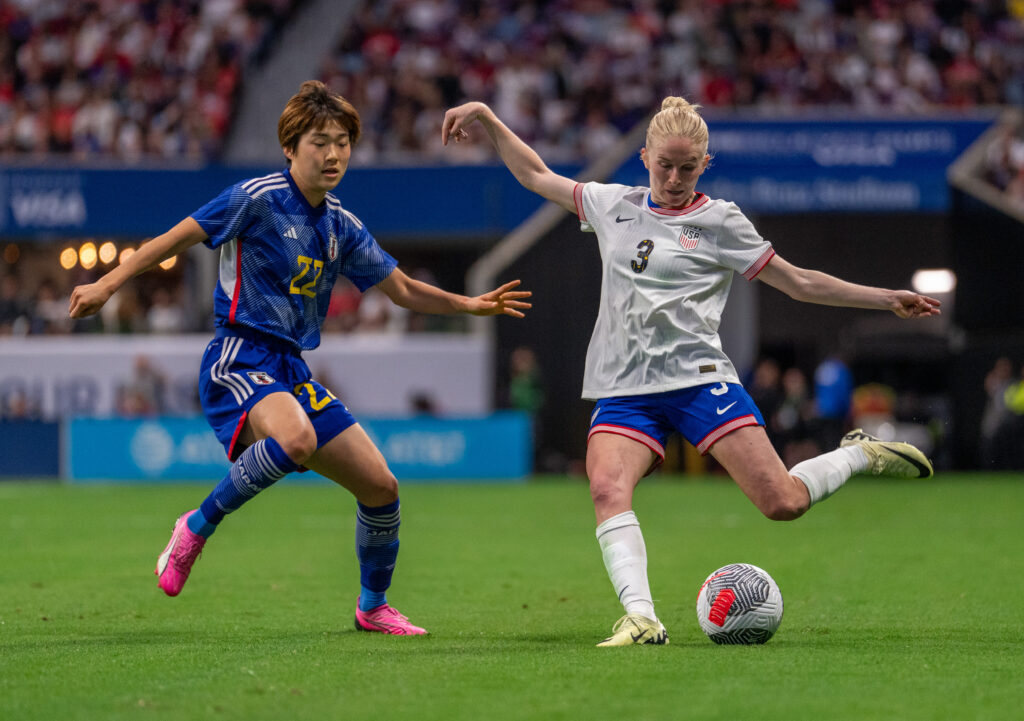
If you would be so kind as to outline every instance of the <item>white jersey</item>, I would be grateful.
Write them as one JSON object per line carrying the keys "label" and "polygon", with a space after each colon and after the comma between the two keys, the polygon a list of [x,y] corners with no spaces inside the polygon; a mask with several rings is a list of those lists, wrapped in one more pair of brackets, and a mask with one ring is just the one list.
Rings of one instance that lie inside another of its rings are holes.
{"label": "white jersey", "polygon": [[588,399],[656,393],[710,383],[740,381],[733,365],[722,350],[718,329],[735,271],[751,281],[775,254],[770,243],[764,240],[734,203],[711,199],[700,193],[692,204],[679,211],[650,206],[648,188],[590,182],[575,186],[574,197],[582,230],[596,233],[603,265],[600,308],[587,355],[582,396]]}

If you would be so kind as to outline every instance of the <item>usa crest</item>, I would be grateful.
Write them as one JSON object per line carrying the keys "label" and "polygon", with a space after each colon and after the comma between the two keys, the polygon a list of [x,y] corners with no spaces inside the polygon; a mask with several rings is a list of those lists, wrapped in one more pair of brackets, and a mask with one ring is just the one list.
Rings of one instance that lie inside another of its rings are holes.
{"label": "usa crest", "polygon": [[329,233],[328,253],[328,257],[330,261],[336,260],[338,256],[339,246],[338,237],[332,232]]}
{"label": "usa crest", "polygon": [[702,234],[701,228],[690,226],[683,226],[679,240],[683,250],[693,250],[698,244]]}
{"label": "usa crest", "polygon": [[263,371],[248,371],[247,374],[253,383],[260,385],[269,385],[274,383],[276,381],[269,374]]}

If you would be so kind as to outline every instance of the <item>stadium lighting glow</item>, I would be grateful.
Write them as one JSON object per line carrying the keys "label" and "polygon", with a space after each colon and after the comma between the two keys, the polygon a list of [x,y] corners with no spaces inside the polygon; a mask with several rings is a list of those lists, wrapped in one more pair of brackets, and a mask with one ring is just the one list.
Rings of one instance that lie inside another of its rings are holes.
{"label": "stadium lighting glow", "polygon": [[950,293],[955,289],[957,280],[953,270],[942,268],[940,269],[919,269],[912,275],[912,286],[916,292],[924,294],[935,294]]}
{"label": "stadium lighting glow", "polygon": [[118,263],[124,263],[135,251],[134,247],[125,247],[120,253],[118,257]]}
{"label": "stadium lighting glow", "polygon": [[61,252],[59,260],[61,267],[68,271],[78,263],[78,255],[76,249],[68,247]]}
{"label": "stadium lighting glow", "polygon": [[98,252],[100,261],[105,264],[110,264],[117,256],[117,247],[113,242],[107,241],[100,245]]}
{"label": "stadium lighting glow", "polygon": [[171,269],[176,265],[177,261],[177,256],[172,256],[159,264],[162,269],[167,270]]}
{"label": "stadium lighting glow", "polygon": [[79,249],[79,262],[84,269],[90,269],[95,266],[98,258],[95,244],[88,240],[87,242],[83,243]]}

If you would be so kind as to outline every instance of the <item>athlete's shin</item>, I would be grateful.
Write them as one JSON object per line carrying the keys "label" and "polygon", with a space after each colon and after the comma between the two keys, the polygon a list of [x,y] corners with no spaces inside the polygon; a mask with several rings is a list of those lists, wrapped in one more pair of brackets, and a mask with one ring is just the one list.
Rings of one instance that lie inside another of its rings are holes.
{"label": "athlete's shin", "polygon": [[372,507],[357,503],[356,529],[356,551],[360,566],[361,595],[359,605],[362,611],[367,611],[386,602],[385,593],[390,586],[399,548],[400,500],[395,501],[384,506]]}
{"label": "athlete's shin", "polygon": [[606,569],[615,590],[626,612],[639,614],[650,619],[657,620],[647,576],[647,563],[645,543],[634,511],[627,511],[607,519],[598,526],[596,532]]}

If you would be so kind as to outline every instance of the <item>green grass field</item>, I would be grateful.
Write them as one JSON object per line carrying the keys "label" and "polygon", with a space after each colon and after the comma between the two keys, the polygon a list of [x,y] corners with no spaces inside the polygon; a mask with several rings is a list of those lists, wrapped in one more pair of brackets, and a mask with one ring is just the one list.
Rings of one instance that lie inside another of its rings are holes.
{"label": "green grass field", "polygon": [[[661,478],[643,483],[635,504],[647,541],[652,586],[671,646],[595,649],[621,613],[595,542],[588,492],[582,480],[543,479],[524,485],[404,485],[402,550],[390,601],[432,633],[424,638],[388,638],[354,631],[351,624],[359,577],[353,549],[353,502],[341,489],[284,481],[229,518],[209,543],[182,595],[172,600],[158,591],[152,570],[177,514],[202,500],[206,486],[68,486],[0,482],[0,719],[587,719],[1020,719],[1024,686],[1024,476],[946,475],[931,483],[858,479],[796,523],[767,522],[726,480]],[[700,632],[693,609],[697,590],[707,573],[734,560],[754,563],[772,572],[785,598],[785,619],[775,639],[760,647],[715,647]]]}

